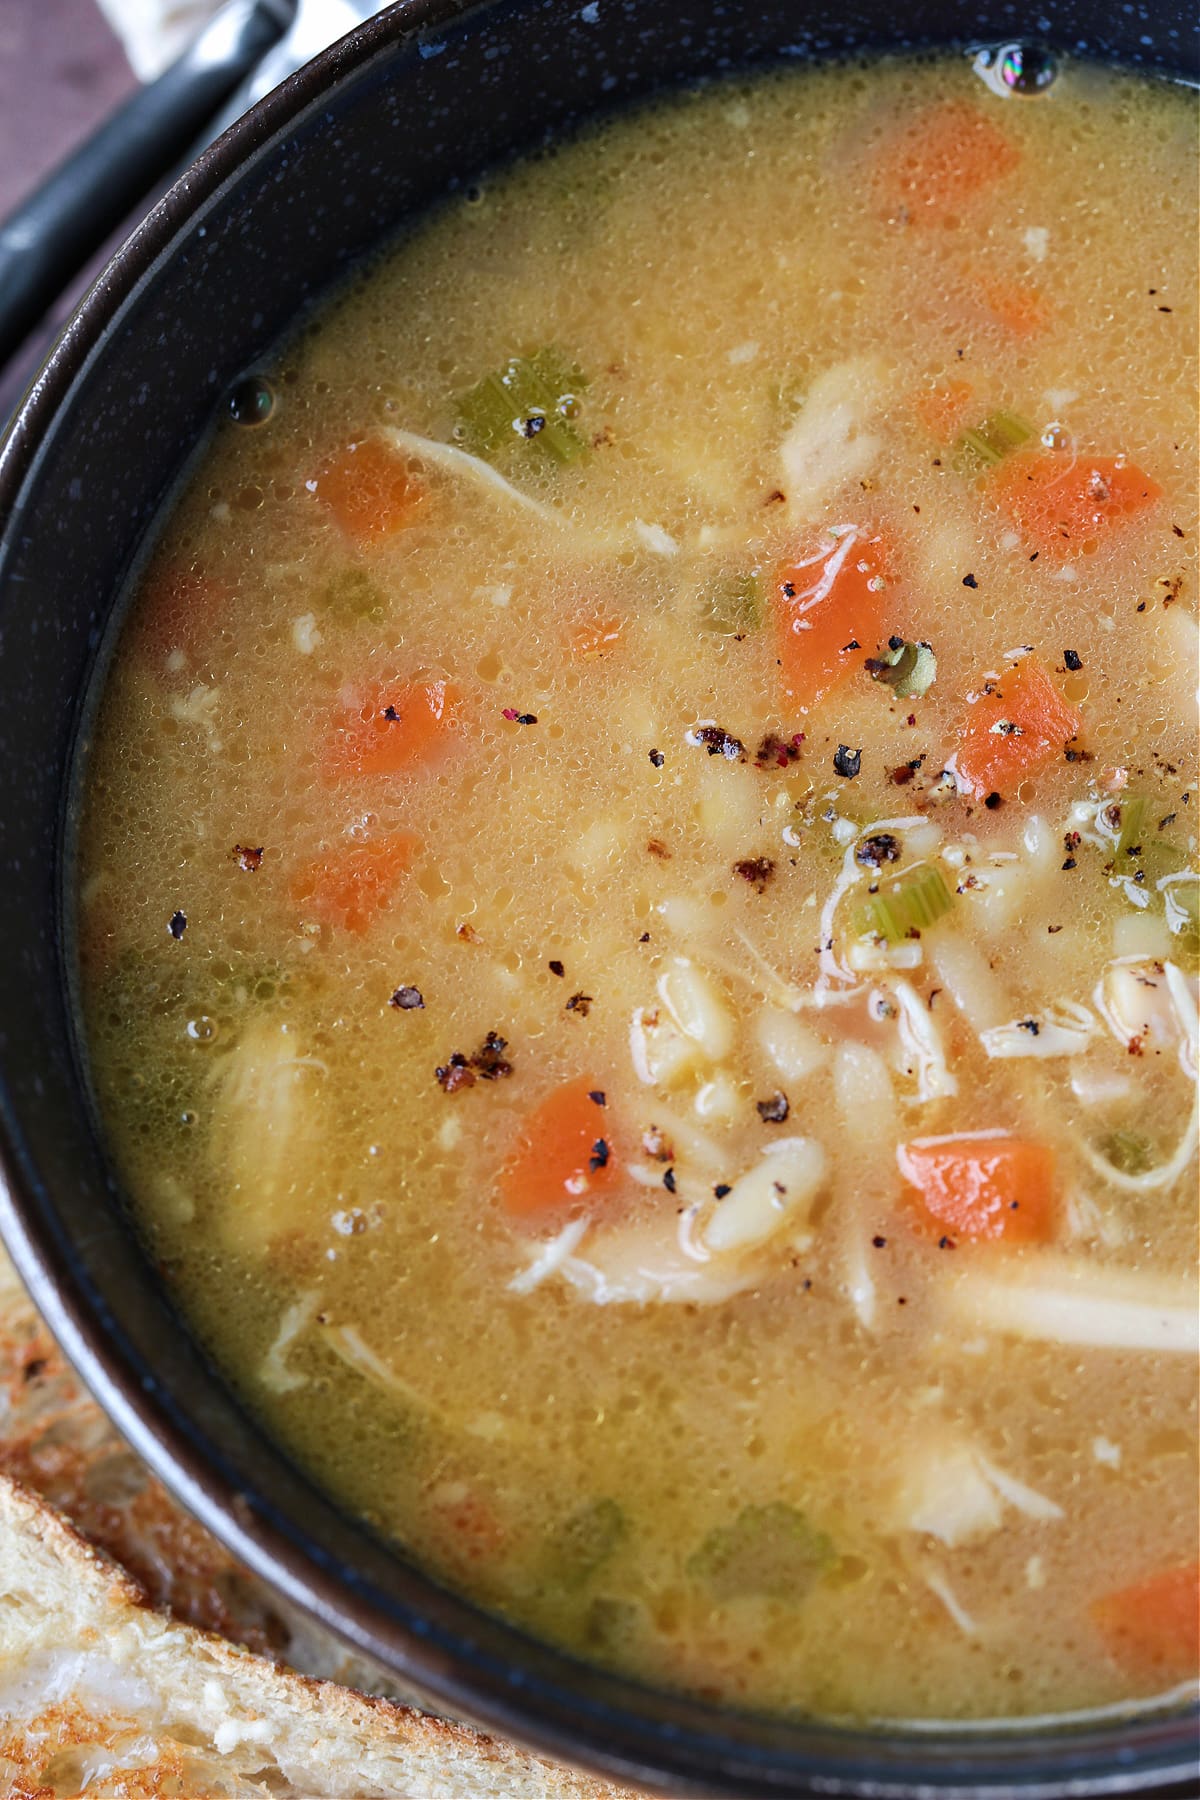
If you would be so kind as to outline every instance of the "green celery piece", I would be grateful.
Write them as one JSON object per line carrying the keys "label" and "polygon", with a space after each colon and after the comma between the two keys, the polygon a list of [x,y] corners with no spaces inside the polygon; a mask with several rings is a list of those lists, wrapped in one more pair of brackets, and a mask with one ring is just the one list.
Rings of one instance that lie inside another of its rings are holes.
{"label": "green celery piece", "polygon": [[587,1647],[596,1653],[614,1656],[632,1647],[642,1632],[644,1620],[643,1608],[636,1602],[601,1594],[591,1600],[582,1624],[582,1636]]}
{"label": "green celery piece", "polygon": [[605,1497],[586,1504],[564,1522],[553,1536],[549,1546],[548,1571],[556,1586],[570,1589],[580,1587],[611,1557],[627,1533],[625,1514],[613,1499]]}
{"label": "green celery piece", "polygon": [[1153,824],[1148,801],[1141,797],[1133,797],[1122,804],[1121,828],[1110,866],[1114,880],[1125,888],[1131,881],[1148,896],[1150,904],[1158,904],[1160,893],[1171,930],[1186,937],[1190,929],[1195,934],[1195,874],[1186,867],[1186,852],[1177,844],[1159,835]]}
{"label": "green celery piece", "polygon": [[953,457],[955,466],[961,473],[972,474],[999,463],[1006,456],[1034,437],[1034,428],[1019,415],[1001,410],[988,415],[976,426],[963,431],[954,446]]}
{"label": "green celery piece", "polygon": [[921,698],[926,694],[936,678],[937,660],[931,646],[925,641],[906,641],[896,649],[889,647],[880,658],[867,659],[867,667],[873,678],[891,687],[898,698]]}
{"label": "green celery piece", "polygon": [[855,911],[854,926],[859,935],[874,935],[892,943],[900,943],[911,935],[935,924],[954,905],[954,897],[937,868],[927,865],[917,865],[885,885],[881,883],[879,892],[868,897]]}
{"label": "green celery piece", "polygon": [[1110,1133],[1099,1146],[1101,1155],[1120,1173],[1136,1176],[1145,1173],[1157,1165],[1158,1159],[1152,1142],[1141,1133],[1125,1129],[1119,1129]]}
{"label": "green celery piece", "polygon": [[714,634],[741,637],[762,626],[764,614],[761,582],[755,572],[737,576],[724,577],[710,585],[702,595],[701,627]]}
{"label": "green celery piece", "polygon": [[834,1560],[834,1548],[828,1536],[812,1527],[803,1513],[789,1504],[777,1501],[764,1506],[747,1506],[730,1525],[714,1528],[687,1563],[687,1573],[705,1584],[719,1601],[744,1595],[763,1595],[788,1599],[802,1599]]}
{"label": "green celery piece", "polygon": [[387,607],[383,594],[365,570],[351,563],[343,568],[322,585],[315,597],[318,608],[336,622],[349,625],[362,620],[379,623],[386,617]]}
{"label": "green celery piece", "polygon": [[1185,869],[1165,878],[1160,891],[1163,897],[1167,925],[1172,934],[1180,939],[1182,947],[1188,955],[1194,956],[1200,945],[1200,878],[1195,871]]}
{"label": "green celery piece", "polygon": [[252,1002],[273,998],[290,979],[274,961],[239,958],[235,963],[219,960],[198,965],[167,951],[152,951],[135,946],[125,947],[104,979],[101,991],[103,1006],[124,1019],[200,1015],[226,1017]]}
{"label": "green celery piece", "polygon": [[1119,858],[1142,848],[1144,827],[1146,823],[1147,802],[1144,796],[1134,795],[1120,802],[1121,825],[1115,853]]}
{"label": "green celery piece", "polygon": [[565,465],[585,455],[589,445],[574,423],[578,397],[588,384],[585,374],[555,349],[547,346],[529,358],[513,357],[470,389],[459,401],[460,436],[467,450],[487,459],[517,448]]}

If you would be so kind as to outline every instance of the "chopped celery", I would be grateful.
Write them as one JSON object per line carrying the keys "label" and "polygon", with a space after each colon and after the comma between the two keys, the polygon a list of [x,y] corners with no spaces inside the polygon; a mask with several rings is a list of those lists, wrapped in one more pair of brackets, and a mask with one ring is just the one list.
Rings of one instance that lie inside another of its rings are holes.
{"label": "chopped celery", "polygon": [[1108,1163],[1119,1172],[1128,1175],[1140,1175],[1156,1167],[1160,1159],[1151,1141],[1141,1133],[1126,1129],[1118,1129],[1109,1134],[1099,1146],[1100,1153]]}
{"label": "chopped celery", "polygon": [[609,1559],[626,1534],[627,1527],[624,1513],[612,1498],[602,1498],[587,1504],[567,1519],[553,1536],[549,1546],[548,1570],[556,1586],[570,1588],[582,1586],[599,1567]]}
{"label": "chopped celery", "polygon": [[363,569],[355,565],[348,565],[339,570],[318,589],[314,599],[321,613],[337,622],[349,625],[364,620],[379,623],[385,618],[387,610],[386,601],[378,586]]}
{"label": "chopped celery", "polygon": [[763,621],[763,600],[760,580],[754,572],[741,575],[722,578],[709,586],[702,595],[701,616],[702,629],[716,634],[739,637],[759,628]]}
{"label": "chopped celery", "polygon": [[1146,821],[1147,803],[1144,796],[1131,796],[1120,803],[1120,830],[1116,847],[1116,856],[1121,857],[1138,852],[1142,849],[1144,825]]}
{"label": "chopped celery", "polygon": [[936,678],[937,661],[931,646],[925,641],[893,641],[881,657],[867,659],[866,667],[873,678],[890,686],[898,698],[921,698],[926,694]]}
{"label": "chopped celery", "polygon": [[747,1506],[730,1525],[714,1528],[688,1562],[687,1572],[705,1583],[719,1601],[744,1595],[763,1595],[785,1599],[804,1597],[833,1559],[833,1546],[826,1535],[814,1529],[803,1514],[793,1506],[779,1501],[763,1506]]}
{"label": "chopped celery", "polygon": [[881,884],[879,891],[865,899],[855,912],[853,925],[860,935],[874,935],[892,943],[899,943],[937,922],[953,905],[954,897],[938,870],[930,865],[916,865],[888,884]]}
{"label": "chopped celery", "polygon": [[582,1634],[585,1644],[595,1653],[615,1655],[631,1648],[642,1633],[644,1622],[643,1608],[639,1603],[602,1594],[591,1600],[582,1623]]}
{"label": "chopped celery", "polygon": [[1169,925],[1173,931],[1186,933],[1188,929],[1187,908],[1191,905],[1194,931],[1195,907],[1194,873],[1181,866],[1186,862],[1186,853],[1179,845],[1161,836],[1161,827],[1155,828],[1148,797],[1134,794],[1107,810],[1110,826],[1115,829],[1114,811],[1119,811],[1119,827],[1111,865],[1114,878],[1123,885],[1131,882],[1151,897],[1157,891],[1162,894]]}
{"label": "chopped celery", "polygon": [[1161,882],[1159,890],[1162,894],[1167,925],[1172,934],[1181,940],[1180,947],[1182,953],[1194,958],[1200,945],[1200,879],[1194,871],[1182,870],[1167,877]]}
{"label": "chopped celery", "polygon": [[250,1003],[273,998],[289,979],[283,970],[269,959],[206,962],[198,966],[169,955],[127,945],[103,979],[103,1005],[115,1022],[132,1019],[194,1017],[226,1018]]}
{"label": "chopped celery", "polygon": [[1034,436],[1034,427],[1014,412],[998,411],[988,415],[977,425],[962,432],[954,447],[954,463],[961,473],[976,473],[999,462]]}
{"label": "chopped celery", "polygon": [[459,436],[466,449],[486,459],[517,445],[528,446],[532,452],[566,465],[585,454],[588,442],[575,425],[579,394],[587,385],[586,377],[554,348],[543,348],[529,358],[513,357],[467,392],[459,402]]}

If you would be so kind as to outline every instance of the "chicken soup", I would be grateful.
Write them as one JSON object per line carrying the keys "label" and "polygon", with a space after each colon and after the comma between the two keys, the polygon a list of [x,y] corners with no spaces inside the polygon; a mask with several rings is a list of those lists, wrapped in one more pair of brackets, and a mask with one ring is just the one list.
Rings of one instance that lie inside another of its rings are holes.
{"label": "chicken soup", "polygon": [[459,193],[237,390],[141,571],[88,748],[78,852],[81,1003],[98,1105],[118,1171],[165,1282],[267,1430],[329,1491],[447,1582],[584,1658],[723,1702],[831,1716],[969,1720],[1075,1712],[1178,1694],[1197,1674],[1195,130],[1192,96],[1163,84],[1017,53],[774,74],[673,97]]}

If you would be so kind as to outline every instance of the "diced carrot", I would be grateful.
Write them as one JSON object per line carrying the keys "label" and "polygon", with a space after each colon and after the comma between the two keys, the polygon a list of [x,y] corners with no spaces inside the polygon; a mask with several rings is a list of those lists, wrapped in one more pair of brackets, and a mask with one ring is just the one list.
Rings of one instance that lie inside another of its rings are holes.
{"label": "diced carrot", "polygon": [[435,1530],[446,1555],[455,1561],[471,1564],[490,1563],[502,1552],[507,1534],[494,1507],[487,1498],[464,1482],[444,1481],[432,1490],[430,1497],[433,1509]]}
{"label": "diced carrot", "polygon": [[1200,1563],[1164,1569],[1093,1604],[1090,1613],[1110,1655],[1129,1670],[1163,1682],[1195,1677],[1200,1666]]}
{"label": "diced carrot", "polygon": [[428,507],[429,493],[407,459],[376,438],[368,438],[350,444],[330,460],[306,486],[330,510],[341,530],[362,549],[370,548],[420,517]]}
{"label": "diced carrot", "polygon": [[897,1158],[902,1176],[916,1191],[916,1202],[923,1224],[948,1235],[955,1241],[1023,1243],[1047,1242],[1054,1237],[1056,1211],[1053,1152],[1044,1145],[1000,1135],[961,1135],[945,1138],[917,1139],[898,1147]]}
{"label": "diced carrot", "polygon": [[1010,797],[1022,783],[1062,756],[1067,745],[1078,736],[1083,726],[1080,712],[1063,698],[1043,666],[1034,658],[1026,657],[1010,672],[1006,672],[997,685],[971,705],[964,722],[957,766],[960,775],[976,798],[998,793]]}
{"label": "diced carrot", "polygon": [[154,568],[149,574],[135,608],[131,624],[131,646],[134,656],[144,657],[158,676],[174,676],[195,681],[203,672],[205,647],[220,644],[220,626],[231,599],[230,588],[215,576],[171,563]]}
{"label": "diced carrot", "polygon": [[1052,309],[1040,292],[1024,284],[992,280],[981,283],[978,292],[983,311],[1014,338],[1029,339],[1044,330],[1052,318]]}
{"label": "diced carrot", "polygon": [[808,709],[843,681],[874,652],[884,628],[885,596],[890,559],[889,547],[880,535],[871,536],[858,527],[849,527],[832,544],[828,540],[778,568],[772,591],[776,644],[784,694],[792,702]]}
{"label": "diced carrot", "polygon": [[528,1117],[500,1174],[500,1190],[508,1214],[527,1218],[578,1202],[588,1203],[611,1187],[617,1172],[617,1158],[605,1108],[590,1097],[600,1090],[596,1082],[581,1077],[552,1090]]}
{"label": "diced carrot", "polygon": [[910,223],[939,222],[953,217],[957,210],[1011,172],[1020,160],[1017,148],[978,108],[961,100],[950,100],[915,115],[894,134],[882,148],[873,171],[873,187],[878,200],[894,212],[904,211]]}
{"label": "diced carrot", "polygon": [[913,409],[919,421],[932,438],[942,444],[949,443],[957,434],[964,422],[973,393],[972,384],[964,380],[951,380],[931,388],[920,390],[913,402]]}
{"label": "diced carrot", "polygon": [[409,833],[397,833],[385,840],[329,853],[297,874],[289,885],[293,901],[322,923],[360,934],[366,931],[376,917],[390,905],[401,880],[410,865],[418,841]]}
{"label": "diced carrot", "polygon": [[424,684],[396,684],[379,688],[358,703],[345,706],[338,715],[326,753],[324,768],[331,780],[396,774],[421,764],[444,747],[456,724],[457,691],[451,684],[442,681]]}
{"label": "diced carrot", "polygon": [[1002,509],[1039,553],[1054,561],[1065,561],[1089,550],[1151,508],[1161,497],[1162,489],[1137,466],[1118,456],[1069,456],[1064,453],[1030,451],[1016,454],[999,465],[989,484]]}
{"label": "diced carrot", "polygon": [[574,654],[582,659],[589,659],[604,655],[612,650],[620,640],[624,622],[618,618],[597,618],[576,629],[571,640]]}

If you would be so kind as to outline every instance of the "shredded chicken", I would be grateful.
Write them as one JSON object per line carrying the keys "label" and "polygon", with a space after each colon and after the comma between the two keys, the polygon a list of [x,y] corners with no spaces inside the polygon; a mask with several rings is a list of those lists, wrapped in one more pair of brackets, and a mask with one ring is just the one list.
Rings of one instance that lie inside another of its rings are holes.
{"label": "shredded chicken", "polygon": [[898,1005],[898,1026],[903,1055],[910,1070],[915,1070],[917,1081],[917,1101],[925,1102],[956,1095],[958,1091],[957,1079],[949,1070],[942,1036],[930,1010],[907,981],[896,981],[891,984],[891,991]]}
{"label": "shredded chicken", "polygon": [[1039,1014],[1031,1015],[992,1028],[981,1033],[981,1042],[989,1057],[1003,1059],[1023,1058],[1046,1059],[1080,1054],[1088,1049],[1097,1029],[1095,1017],[1086,1007],[1067,1000],[1058,1000]]}
{"label": "shredded chicken", "polygon": [[1093,1003],[1119,1044],[1128,1050],[1136,1045],[1140,1053],[1177,1049],[1184,1072],[1195,1077],[1195,999],[1185,975],[1175,964],[1142,957],[1117,958],[1108,964],[1094,992]]}
{"label": "shredded chicken", "polygon": [[995,1465],[974,1444],[951,1436],[926,1438],[909,1452],[892,1517],[901,1528],[933,1536],[951,1549],[980,1540],[1001,1528],[1006,1505],[1037,1522],[1054,1522],[1064,1517],[1062,1507]]}
{"label": "shredded chicken", "polygon": [[308,1290],[284,1310],[276,1336],[261,1363],[259,1373],[264,1386],[274,1393],[284,1393],[304,1384],[307,1378],[287,1366],[287,1354],[293,1343],[311,1321],[315,1313],[319,1297],[316,1290]]}
{"label": "shredded chicken", "polygon": [[848,359],[823,373],[812,383],[798,417],[781,444],[782,481],[792,521],[815,521],[841,489],[867,475],[878,460],[884,441],[875,428],[881,423],[890,390],[888,370],[878,358],[862,357]]}

